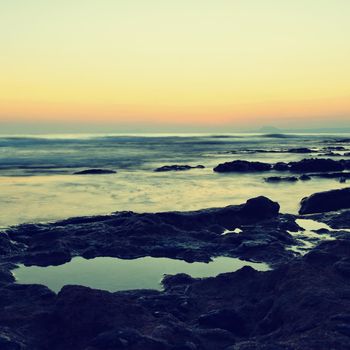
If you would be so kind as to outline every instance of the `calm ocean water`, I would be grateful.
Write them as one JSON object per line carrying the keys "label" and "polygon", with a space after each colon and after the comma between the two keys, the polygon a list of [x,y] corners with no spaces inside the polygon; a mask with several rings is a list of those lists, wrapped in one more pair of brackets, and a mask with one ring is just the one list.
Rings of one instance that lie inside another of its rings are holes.
{"label": "calm ocean water", "polygon": [[[243,134],[211,135],[207,134],[181,135],[139,134],[141,135],[70,135],[0,136],[0,227],[27,222],[38,222],[55,220],[73,216],[102,214],[120,210],[130,210],[142,212],[173,210],[189,210],[240,203],[249,198],[259,195],[265,195],[281,203],[282,211],[296,213],[300,199],[314,192],[345,186],[334,180],[320,179],[306,182],[271,184],[265,183],[263,178],[274,174],[216,174],[211,169],[221,162],[237,159],[254,160],[270,162],[298,160],[316,155],[277,152],[297,147],[310,147],[321,150],[325,147],[339,145],[335,140],[350,137],[350,134],[337,135],[319,134],[277,135]],[[157,173],[153,171],[156,167],[173,164],[203,165],[207,168],[180,172]],[[91,168],[103,168],[116,170],[118,174],[87,176],[72,175],[76,171]],[[350,143],[342,145],[350,149]],[[341,156],[332,158],[341,160]]]}

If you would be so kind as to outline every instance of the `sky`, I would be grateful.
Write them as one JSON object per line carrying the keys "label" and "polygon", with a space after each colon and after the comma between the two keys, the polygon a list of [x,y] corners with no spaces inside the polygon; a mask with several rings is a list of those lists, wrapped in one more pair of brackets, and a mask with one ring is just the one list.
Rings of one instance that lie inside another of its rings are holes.
{"label": "sky", "polygon": [[77,125],[155,125],[163,128],[176,126],[233,127],[273,124],[279,127],[305,125],[350,125],[350,0],[93,0],[62,0],[58,1],[36,0],[0,0],[0,125],[58,124]]}

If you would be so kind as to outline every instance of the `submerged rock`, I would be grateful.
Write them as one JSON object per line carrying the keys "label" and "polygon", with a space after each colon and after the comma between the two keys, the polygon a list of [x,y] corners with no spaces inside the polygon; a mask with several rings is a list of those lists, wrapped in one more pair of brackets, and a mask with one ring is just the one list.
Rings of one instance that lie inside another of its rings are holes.
{"label": "submerged rock", "polygon": [[[312,173],[305,175],[311,177],[316,177],[332,179],[338,179],[342,178],[349,179],[350,177],[350,172],[333,172],[329,173]],[[304,174],[303,176],[305,176]]]}
{"label": "submerged rock", "polygon": [[273,169],[277,171],[285,171],[289,170],[289,165],[287,163],[283,162],[277,162],[277,163],[273,165]]}
{"label": "submerged rock", "polygon": [[79,171],[74,173],[74,175],[98,175],[109,174],[113,174],[117,173],[116,171],[107,169],[86,169],[88,170]]}
{"label": "submerged rock", "polygon": [[300,208],[299,213],[303,215],[306,214],[319,213],[333,211],[350,208],[350,188],[343,188],[345,189],[340,189],[323,192],[316,193],[302,199]]}
{"label": "submerged rock", "polygon": [[309,148],[292,148],[294,149],[289,149],[288,152],[291,153],[299,153],[303,154],[307,153],[311,153],[318,152]]}
{"label": "submerged rock", "polygon": [[155,169],[154,171],[157,172],[177,171],[183,171],[193,169],[201,169],[206,168],[202,165],[193,166],[187,165],[166,165],[168,166],[163,166]]}
{"label": "submerged rock", "polygon": [[241,160],[235,160],[235,161],[223,163],[218,165],[218,166],[213,169],[216,172],[259,172],[271,170],[271,165],[267,163],[259,162],[252,162]]}
{"label": "submerged rock", "polygon": [[325,147],[322,149],[329,151],[342,151],[346,150],[346,148],[342,146],[327,146],[329,147]]}
{"label": "submerged rock", "polygon": [[306,174],[304,174],[300,176],[299,179],[299,180],[303,181],[307,181],[311,180],[311,176]]}
{"label": "submerged rock", "polygon": [[273,183],[284,182],[297,182],[299,179],[297,177],[293,176],[286,177],[272,176],[274,177],[268,177],[264,179],[266,180],[264,181]]}

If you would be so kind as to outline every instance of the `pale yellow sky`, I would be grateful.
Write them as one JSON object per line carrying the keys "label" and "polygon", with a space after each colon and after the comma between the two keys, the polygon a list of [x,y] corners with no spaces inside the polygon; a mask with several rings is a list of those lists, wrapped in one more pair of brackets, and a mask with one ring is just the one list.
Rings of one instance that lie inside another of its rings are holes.
{"label": "pale yellow sky", "polygon": [[63,0],[55,2],[43,0],[12,0],[0,2],[0,121],[94,121],[124,123],[133,122],[174,124],[179,123],[220,124],[263,123],[265,119],[280,121],[287,118],[318,120],[345,120],[350,118],[350,1],[346,0],[144,0]]}

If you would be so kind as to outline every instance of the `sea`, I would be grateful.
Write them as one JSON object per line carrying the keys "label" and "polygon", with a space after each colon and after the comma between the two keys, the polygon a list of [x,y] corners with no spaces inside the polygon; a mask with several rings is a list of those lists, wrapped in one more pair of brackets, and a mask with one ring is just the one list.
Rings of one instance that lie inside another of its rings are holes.
{"label": "sea", "polygon": [[[345,150],[335,151],[331,158],[335,160],[345,158],[344,154],[350,151],[350,134],[69,134],[52,134],[48,135],[0,135],[0,227],[3,228],[24,223],[50,222],[70,217],[105,214],[117,211],[152,212],[169,211],[185,211],[243,203],[250,198],[262,195],[279,202],[283,213],[297,213],[300,201],[304,197],[316,192],[348,186],[335,179],[313,179],[309,181],[266,183],[264,177],[285,174],[272,171],[261,173],[216,173],[212,169],[220,163],[235,160],[261,161],[270,163],[295,161],[310,157],[327,158],[327,147],[343,146]],[[186,171],[154,172],[157,167],[174,164],[203,165],[205,169],[194,169]],[[93,168],[116,170],[117,174],[95,175],[74,175],[75,172]],[[289,153],[288,149],[307,147],[318,152],[309,154]]]}

